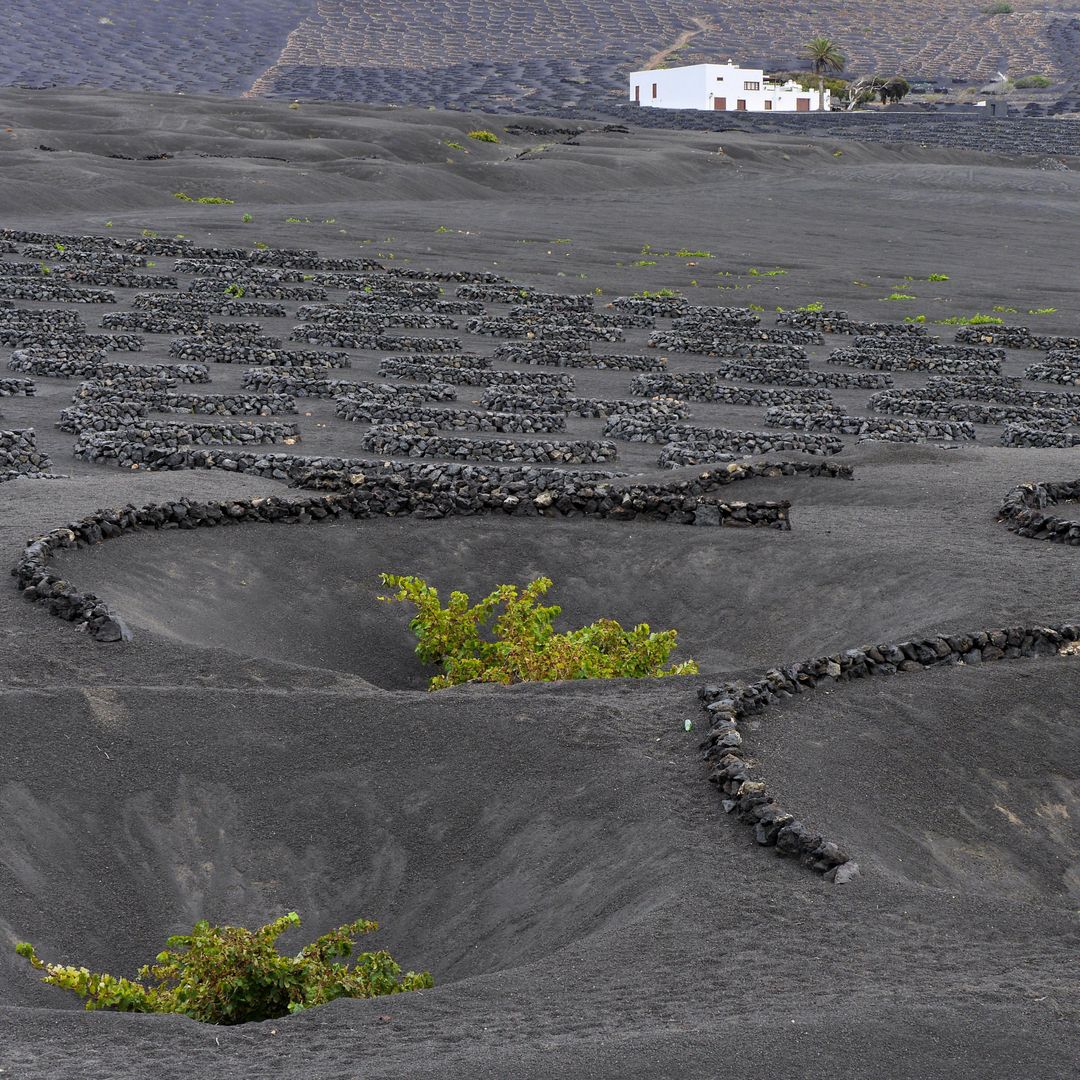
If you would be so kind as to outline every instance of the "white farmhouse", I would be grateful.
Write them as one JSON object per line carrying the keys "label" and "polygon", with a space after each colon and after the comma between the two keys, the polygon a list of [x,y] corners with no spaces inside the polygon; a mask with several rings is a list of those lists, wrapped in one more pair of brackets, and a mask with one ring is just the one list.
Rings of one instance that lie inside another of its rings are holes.
{"label": "white farmhouse", "polygon": [[[785,112],[809,112],[818,110],[818,91],[805,91],[794,79],[784,83],[767,80],[762,69],[741,68],[730,61],[726,64],[703,64],[632,72],[629,77],[631,102],[645,107],[718,111]],[[830,109],[830,92],[825,90],[825,110]]]}

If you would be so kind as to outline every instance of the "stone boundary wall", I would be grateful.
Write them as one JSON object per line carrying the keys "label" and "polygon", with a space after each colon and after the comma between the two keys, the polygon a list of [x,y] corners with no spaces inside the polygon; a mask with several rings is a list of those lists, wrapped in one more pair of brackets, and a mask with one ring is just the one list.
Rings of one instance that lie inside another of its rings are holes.
{"label": "stone boundary wall", "polygon": [[377,425],[410,422],[442,430],[459,430],[483,432],[536,433],[564,431],[566,427],[566,414],[557,412],[487,412],[475,410],[435,408],[411,404],[389,405],[373,401],[370,397],[343,396],[336,399],[336,415],[341,419]]}
{"label": "stone boundary wall", "polygon": [[1072,364],[1054,363],[1038,363],[1030,365],[1025,369],[1025,377],[1033,381],[1050,382],[1058,385],[1073,386],[1080,385],[1080,369]]}
{"label": "stone boundary wall", "polygon": [[809,431],[825,432],[841,435],[855,435],[897,441],[911,441],[933,438],[966,441],[975,440],[974,426],[969,422],[959,422],[917,419],[901,417],[868,417],[845,415],[825,411],[802,412],[774,406],[766,411],[765,420],[766,425]]}
{"label": "stone boundary wall", "polygon": [[598,312],[590,308],[579,310],[568,308],[553,307],[546,304],[535,304],[530,301],[513,305],[506,315],[508,321],[529,324],[539,321],[555,321],[554,315],[571,326],[582,324],[587,325],[651,329],[655,326],[655,316],[631,312],[610,311]]}
{"label": "stone boundary wall", "polygon": [[0,326],[7,328],[23,328],[40,327],[55,330],[62,336],[80,336],[85,334],[86,326],[82,313],[54,308],[28,308],[16,307],[13,301],[9,301],[6,307],[0,305]]}
{"label": "stone boundary wall", "polygon": [[223,297],[218,298],[198,297],[188,294],[173,296],[149,293],[135,295],[132,302],[134,308],[167,316],[188,317],[195,315],[203,317],[216,316],[241,316],[261,318],[287,318],[285,305],[255,300],[247,300]]}
{"label": "stone boundary wall", "polygon": [[182,318],[162,315],[149,311],[121,311],[103,313],[100,326],[106,329],[139,330],[148,333],[215,341],[258,341],[264,344],[275,342],[274,348],[280,345],[280,339],[268,337],[264,334],[264,327],[258,322],[236,323],[221,322],[212,323],[200,318]]}
{"label": "stone boundary wall", "polygon": [[37,359],[22,352],[15,352],[7,363],[10,370],[43,377],[93,379],[102,378],[123,379],[126,375],[136,379],[159,376],[176,379],[183,382],[202,383],[210,382],[209,370],[202,365],[176,364],[147,365],[105,361],[103,353],[100,360],[62,360],[42,357]]}
{"label": "stone boundary wall", "polygon": [[415,281],[425,281],[486,284],[510,286],[515,284],[504,276],[487,271],[422,269],[407,267],[385,267],[387,277]]}
{"label": "stone boundary wall", "polygon": [[571,323],[553,320],[547,321],[519,322],[506,318],[469,318],[466,323],[466,331],[471,334],[504,338],[533,338],[554,341],[599,340],[610,342],[621,342],[625,340],[625,335],[621,326],[599,326],[594,323]]}
{"label": "stone boundary wall", "polygon": [[509,286],[471,284],[460,286],[455,292],[455,296],[461,300],[493,303],[514,304],[526,299],[530,301],[534,300],[537,294],[528,289]]}
{"label": "stone boundary wall", "polygon": [[668,351],[729,358],[757,358],[773,360],[806,360],[808,355],[802,346],[748,341],[734,336],[730,338],[710,337],[692,337],[674,332],[654,331],[649,337],[647,346]]}
{"label": "stone boundary wall", "polygon": [[965,399],[1026,406],[1042,409],[1058,409],[1080,415],[1080,393],[1062,393],[1051,391],[1027,390],[1020,387],[1018,379],[1007,383],[985,383],[977,381],[961,381],[943,377],[929,379],[924,386],[915,388],[918,396],[934,400],[950,400]]}
{"label": "stone boundary wall", "polygon": [[843,450],[842,440],[830,435],[740,431],[722,428],[706,428],[675,422],[673,418],[661,412],[648,414],[613,414],[606,419],[602,434],[606,437],[641,443],[657,443],[674,444],[726,454],[759,454],[780,451],[796,451],[816,455],[831,455]]}
{"label": "stone boundary wall", "polygon": [[141,336],[132,334],[99,335],[79,332],[67,333],[29,327],[7,327],[0,325],[0,345],[18,349],[25,349],[36,355],[60,358],[81,356],[89,352],[98,350],[135,352],[142,351],[144,340]]}
{"label": "stone boundary wall", "polygon": [[307,324],[313,323],[322,328],[350,331],[376,331],[392,327],[459,330],[459,321],[451,315],[431,312],[411,311],[391,311],[373,307],[367,309],[359,307],[336,309],[305,307],[306,315],[297,315],[303,322],[293,327],[292,333],[301,337],[309,328]]}
{"label": "stone boundary wall", "polygon": [[1032,422],[1048,427],[1063,427],[1076,422],[1073,415],[1066,410],[1036,408],[1018,405],[996,405],[959,401],[937,401],[911,396],[899,391],[888,391],[871,396],[867,406],[874,411],[939,420],[964,421],[989,425]]}
{"label": "stone boundary wall", "polygon": [[643,371],[662,371],[666,369],[666,359],[643,355],[595,354],[569,351],[557,348],[531,348],[516,350],[501,345],[494,354],[494,358],[524,365],[606,370]]}
{"label": "stone boundary wall", "polygon": [[100,430],[84,429],[77,433],[73,453],[75,458],[92,464],[111,460],[126,468],[152,467],[163,468],[184,468],[193,451],[200,447],[246,447],[262,443],[294,443],[300,439],[298,425],[261,425],[236,423],[207,425],[159,424],[153,421],[139,420],[125,427]]}
{"label": "stone boundary wall", "polygon": [[645,397],[658,395],[673,396],[692,401],[727,401],[731,390],[726,381],[771,384],[806,389],[797,402],[793,399],[790,404],[832,400],[828,388],[854,387],[873,389],[892,386],[891,376],[883,373],[857,373],[823,372],[752,367],[748,365],[722,364],[716,372],[686,372],[639,375],[632,378],[629,389],[632,395]]}
{"label": "stone boundary wall", "polygon": [[1080,434],[1076,433],[1037,427],[1021,423],[1011,423],[1006,425],[1000,436],[1000,444],[1004,446],[1015,447],[1063,448],[1070,448],[1080,445]]}
{"label": "stone boundary wall", "polygon": [[597,464],[616,460],[618,450],[611,441],[579,440],[562,441],[546,440],[531,442],[500,439],[481,439],[440,435],[436,427],[407,421],[373,427],[361,436],[360,445],[365,451],[389,456],[458,458],[469,459],[480,458],[494,461],[573,464]]}
{"label": "stone boundary wall", "polygon": [[425,365],[445,368],[449,367],[464,370],[486,369],[491,368],[493,358],[470,353],[450,354],[429,354],[418,353],[405,356],[383,358],[380,362],[379,374],[399,371],[412,365]]}
{"label": "stone boundary wall", "polygon": [[307,351],[266,348],[248,342],[216,341],[199,342],[188,339],[177,339],[170,344],[169,354],[183,361],[207,364],[242,364],[255,366],[343,368],[351,368],[351,360],[344,352]]}
{"label": "stone boundary wall", "polygon": [[108,289],[144,289],[149,287],[167,290],[179,290],[179,280],[167,275],[100,269],[83,269],[59,263],[53,267],[48,277],[49,282],[56,281],[96,286]]}
{"label": "stone boundary wall", "polygon": [[858,351],[874,351],[904,358],[919,356],[1004,363],[1007,357],[1005,349],[1000,347],[969,346],[938,342],[916,337],[886,337],[859,335],[854,338],[853,348]]}
{"label": "stone boundary wall", "polygon": [[287,395],[300,398],[335,398],[346,394],[367,396],[376,401],[396,403],[457,400],[456,388],[448,383],[428,382],[413,386],[403,386],[387,383],[360,382],[326,378],[327,369],[281,369],[257,368],[245,371],[242,377],[242,385],[245,389],[257,392]]}
{"label": "stone boundary wall", "polygon": [[357,313],[361,315],[429,314],[454,316],[485,315],[485,305],[479,301],[411,298],[396,298],[392,300],[362,293],[350,295],[345,304],[304,305],[298,308],[296,316],[300,321],[318,321],[318,316],[310,313],[331,310]]}
{"label": "stone boundary wall", "polygon": [[[739,464],[666,483],[618,489],[607,473],[457,464],[363,462],[356,459],[295,458],[284,455],[248,455],[246,461],[232,463],[239,470],[288,478],[277,464],[307,467],[311,483],[335,489],[329,494],[286,498],[274,497],[199,503],[185,498],[169,503],[100,511],[30,540],[11,574],[25,599],[45,605],[52,614],[82,627],[97,641],[116,642],[130,636],[123,623],[95,594],[81,591],[49,565],[57,550],[89,546],[130,533],[161,529],[189,529],[250,522],[302,524],[351,516],[360,519],[408,514],[426,518],[491,513],[519,516],[580,516],[629,521],[642,518],[671,523],[704,525],[759,524],[788,529],[788,503],[722,503],[707,497],[730,483],[754,477],[825,475],[851,478],[850,467],[813,463],[772,462]],[[221,451],[201,451],[201,455],[216,455],[221,468]],[[370,465],[369,475],[358,471]]]}
{"label": "stone boundary wall", "polygon": [[963,359],[953,356],[925,355],[906,356],[849,348],[840,348],[833,351],[826,359],[827,363],[844,365],[863,369],[883,371],[935,371],[947,373],[996,376],[1001,374],[1001,361],[978,358]]}
{"label": "stone boundary wall", "polygon": [[10,397],[22,395],[27,397],[36,395],[36,384],[30,379],[0,377],[0,397]]}
{"label": "stone boundary wall", "polygon": [[86,359],[59,359],[48,356],[35,356],[32,350],[17,350],[7,361],[10,370],[38,376],[61,378],[109,378],[120,379],[127,375],[134,378],[157,376],[169,377],[191,382],[210,382],[208,370],[198,365],[168,365],[128,364],[116,361],[106,361],[104,353],[90,353]]}
{"label": "stone boundary wall", "polygon": [[420,337],[374,333],[360,333],[328,327],[301,324],[294,327],[290,334],[290,340],[315,345],[326,345],[336,348],[368,350],[384,350],[394,352],[448,353],[461,352],[463,347],[460,337]]}
{"label": "stone boundary wall", "polygon": [[1017,326],[969,326],[958,329],[955,338],[956,342],[977,345],[990,345],[1018,349],[1080,349],[1080,338],[1066,336],[1033,334],[1029,327]]}
{"label": "stone boundary wall", "polygon": [[102,289],[76,287],[21,279],[0,280],[0,296],[17,299],[55,303],[114,304],[118,301],[114,292]]}
{"label": "stone boundary wall", "polygon": [[383,274],[366,274],[358,276],[352,287],[357,294],[386,301],[409,300],[434,301],[442,297],[442,290],[437,283],[425,280],[412,281]]}
{"label": "stone boundary wall", "polygon": [[618,311],[664,318],[674,318],[684,314],[691,306],[687,299],[680,297],[656,297],[617,296],[609,306]]}
{"label": "stone boundary wall", "polygon": [[224,289],[234,284],[244,291],[237,299],[249,297],[257,299],[283,301],[324,301],[328,299],[328,294],[324,288],[317,286],[289,286],[247,277],[223,286],[221,280],[204,278],[195,278],[189,283],[187,291],[190,295],[198,297],[215,297],[225,295]]}
{"label": "stone boundary wall", "polygon": [[[1066,624],[1055,627],[1025,626],[985,629],[971,633],[947,634],[925,639],[866,646],[769,669],[756,682],[731,682],[700,687],[699,694],[708,716],[710,730],[701,744],[704,759],[713,767],[709,778],[724,794],[723,808],[753,828],[758,845],[773,847],[778,855],[797,859],[832,882],[850,881],[859,871],[846,852],[811,829],[777,804],[757,775],[751,753],[743,738],[744,721],[794,695],[856,679],[922,671],[943,665],[983,663],[1008,658],[1058,654],[1080,639],[1080,626]],[[1080,525],[1073,542],[1080,543]]]}
{"label": "stone boundary wall", "polygon": [[429,380],[460,385],[482,386],[507,385],[518,387],[547,387],[571,391],[576,387],[573,375],[551,372],[532,372],[489,370],[485,368],[462,368],[441,365],[437,360],[423,360],[407,358],[387,358],[380,362],[379,375],[393,379]]}
{"label": "stone boundary wall", "polygon": [[855,336],[868,336],[884,338],[907,337],[927,337],[928,333],[924,325],[912,323],[895,323],[854,320],[850,319],[846,312],[839,311],[827,312],[810,312],[789,311],[777,313],[777,323],[790,326],[817,329],[827,333]]}
{"label": "stone boundary wall", "polygon": [[145,380],[142,385],[107,382],[84,382],[77,387],[72,399],[76,406],[92,409],[99,403],[133,402],[137,399],[154,411],[216,416],[253,415],[279,415],[294,414],[298,411],[295,398],[288,395],[247,393],[205,394],[176,392],[175,380]]}
{"label": "stone boundary wall", "polygon": [[51,468],[52,463],[48,455],[37,448],[35,430],[31,428],[22,429],[0,430],[0,473],[9,473],[22,476],[35,477]]}
{"label": "stone boundary wall", "polygon": [[[147,267],[150,260],[147,255],[122,252],[91,250],[66,250],[62,253],[66,258],[86,266],[97,267]],[[53,260],[60,254],[54,245],[28,244],[23,247],[21,254],[26,258],[41,261]],[[0,247],[0,251],[14,252],[18,250],[12,245],[7,249]]]}

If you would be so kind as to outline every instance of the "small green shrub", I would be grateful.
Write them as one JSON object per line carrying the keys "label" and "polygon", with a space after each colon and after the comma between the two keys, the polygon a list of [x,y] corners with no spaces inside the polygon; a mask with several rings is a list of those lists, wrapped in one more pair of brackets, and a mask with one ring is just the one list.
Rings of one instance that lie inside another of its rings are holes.
{"label": "small green shrub", "polygon": [[908,315],[904,317],[904,322],[909,323],[924,324],[927,320],[927,316],[923,313],[918,315]]}
{"label": "small green shrub", "polygon": [[500,140],[496,134],[487,130],[474,130],[467,133],[468,137],[477,141],[488,143],[499,143]]}
{"label": "small green shrub", "polygon": [[774,268],[770,270],[762,270],[756,267],[752,267],[747,270],[747,276],[756,277],[772,277],[787,275],[787,270],[779,267]]}
{"label": "small green shrub", "polygon": [[824,310],[824,306],[823,302],[818,301],[794,308],[795,311],[811,313],[821,312]]}
{"label": "small green shrub", "polygon": [[16,952],[44,975],[41,981],[83,997],[87,1010],[110,1009],[123,1012],[178,1013],[202,1022],[231,1025],[278,1018],[341,998],[367,998],[431,987],[434,983],[429,973],[405,973],[386,951],[358,953],[351,967],[339,961],[352,955],[355,938],[379,929],[375,922],[361,919],[328,932],[291,957],[278,954],[275,942],[284,931],[301,923],[294,911],[255,930],[197,922],[190,936],[171,936],[153,964],[141,967],[136,980],[90,972],[87,968],[41,962],[30,943],[17,944]]}
{"label": "small green shrub", "polygon": [[[676,630],[653,632],[644,622],[627,631],[614,620],[603,620],[562,634],[554,632],[553,621],[561,612],[561,607],[536,605],[553,583],[542,576],[523,588],[502,584],[473,607],[466,592],[452,591],[447,607],[441,607],[438,591],[419,577],[381,574],[382,585],[397,590],[394,595],[379,597],[382,601],[410,603],[417,610],[409,625],[418,640],[416,655],[424,662],[442,666],[443,673],[431,679],[429,689],[436,690],[468,682],[509,683],[591,678],[658,677],[697,673],[697,664],[691,660],[664,667],[677,644]],[[491,627],[492,641],[481,636],[499,608],[503,608]]]}
{"label": "small green shrub", "polygon": [[444,145],[445,145],[449,148],[456,150],[465,151],[465,146],[455,141],[446,141]]}
{"label": "small green shrub", "polygon": [[693,250],[682,248],[675,252],[676,256],[682,258],[696,258],[711,259],[714,257],[711,252],[702,250]]}
{"label": "small green shrub", "polygon": [[1017,309],[1013,307],[1001,305],[995,305],[992,310],[996,313],[1014,314],[1019,313]]}
{"label": "small green shrub", "polygon": [[1052,307],[1043,307],[1045,308],[1028,309],[1028,314],[1039,316],[1052,314],[1056,313],[1057,309]]}
{"label": "small green shrub", "polygon": [[1004,319],[999,316],[977,313],[971,316],[954,316],[934,321],[939,325],[1004,325]]}
{"label": "small green shrub", "polygon": [[1012,14],[1015,10],[1012,4],[1002,0],[991,4],[983,10],[984,14],[992,16],[1001,15]]}
{"label": "small green shrub", "polygon": [[224,294],[228,297],[238,299],[243,297],[246,291],[244,287],[238,283],[230,283],[224,287]]}
{"label": "small green shrub", "polygon": [[234,205],[236,200],[213,196],[209,196],[193,197],[184,192],[173,192],[173,197],[181,201],[190,202],[205,205]]}
{"label": "small green shrub", "polygon": [[1046,88],[1052,86],[1054,81],[1044,75],[1035,74],[1022,77],[1016,80],[1013,85],[1018,89],[1025,89]]}
{"label": "small green shrub", "polygon": [[657,266],[657,260],[649,260],[641,259],[633,262],[629,265],[640,268],[652,266]]}
{"label": "small green shrub", "polygon": [[246,211],[242,216],[242,223],[251,223],[254,219],[252,214]]}
{"label": "small green shrub", "polygon": [[641,292],[634,294],[636,297],[648,299],[651,298],[677,298],[681,295],[678,291],[668,288],[663,288],[654,291],[642,290]]}
{"label": "small green shrub", "polygon": [[925,279],[929,282],[946,282],[950,280],[949,275],[938,273],[932,273]]}
{"label": "small green shrub", "polygon": [[918,298],[913,295],[900,292],[894,292],[885,297],[881,298],[882,301],[889,302],[894,302],[911,301]]}

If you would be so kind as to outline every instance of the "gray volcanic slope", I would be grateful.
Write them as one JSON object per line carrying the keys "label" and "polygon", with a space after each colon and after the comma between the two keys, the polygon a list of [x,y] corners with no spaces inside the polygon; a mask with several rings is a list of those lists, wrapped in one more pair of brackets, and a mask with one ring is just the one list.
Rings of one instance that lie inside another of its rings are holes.
{"label": "gray volcanic slope", "polygon": [[[841,887],[754,844],[752,831],[725,814],[700,758],[699,685],[855,645],[991,626],[1077,620],[1077,551],[1012,535],[993,519],[1003,493],[1022,480],[1076,478],[1080,452],[999,446],[1000,428],[978,424],[975,442],[883,446],[846,437],[838,461],[855,465],[855,479],[755,479],[725,493],[736,499],[790,499],[793,531],[684,528],[662,523],[495,517],[371,520],[139,534],[62,555],[57,568],[127,617],[134,640],[104,645],[7,589],[0,592],[0,1065],[6,1078],[431,1077],[1047,1077],[1073,1076],[1080,1051],[1077,695],[1080,670],[1073,655],[948,668],[826,687],[752,718],[743,726],[755,765],[780,803],[851,852],[863,876]],[[0,227],[123,236],[183,234],[200,245],[300,247],[407,268],[487,270],[537,288],[610,297],[671,287],[696,302],[786,309],[819,301],[863,319],[937,319],[994,309],[1046,333],[1076,334],[1077,172],[1042,172],[1030,158],[765,137],[587,129],[566,145],[555,121],[529,133],[487,115],[22,90],[0,95],[12,131],[0,134]],[[10,947],[29,939],[44,957],[129,973],[196,918],[251,925],[294,908],[311,936],[361,915],[381,921],[376,943],[436,978],[432,991],[332,1005],[272,1023],[220,1029],[177,1018],[80,1012],[77,1001],[40,984]],[[700,659],[700,678],[456,689],[429,696],[401,610],[377,603],[379,571],[416,572],[469,591],[548,572],[569,625],[604,615],[680,628],[681,653]],[[2,399],[0,428],[34,426],[60,477],[0,483],[0,546],[10,567],[28,538],[105,506],[289,494],[277,481],[216,470],[150,472],[77,462],[56,422],[74,384],[41,376],[36,397]],[[301,401],[299,454],[358,454],[364,427],[335,418],[331,401]],[[763,409],[692,403],[690,423],[761,429]],[[578,394],[627,398],[627,371],[579,371]],[[619,443],[618,468],[657,481],[657,445]],[[381,353],[351,349],[350,379],[376,379]],[[210,392],[237,391],[242,370],[215,364]],[[167,340],[151,334],[132,362],[166,362]],[[866,413],[869,390],[835,391],[845,412]],[[1010,349],[1004,371],[1018,377],[1041,353]],[[670,371],[706,370],[715,360],[671,353]],[[638,328],[612,350],[656,355]],[[598,437],[603,421],[573,418],[567,437]],[[232,206],[181,203],[174,192],[235,198]],[[810,349],[812,371],[852,371],[824,361],[830,345]],[[500,144],[468,143],[472,127],[496,128]],[[265,323],[287,338],[297,305]],[[492,341],[462,333],[464,350],[491,353]],[[896,373],[897,387],[916,388],[926,373]],[[173,274],[168,257],[140,274]]]}

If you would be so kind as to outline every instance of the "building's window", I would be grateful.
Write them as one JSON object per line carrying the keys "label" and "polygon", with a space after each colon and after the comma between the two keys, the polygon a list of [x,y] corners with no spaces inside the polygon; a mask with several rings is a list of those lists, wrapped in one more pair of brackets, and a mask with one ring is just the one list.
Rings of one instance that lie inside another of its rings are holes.
{"label": "building's window", "polygon": [[722,76],[718,77],[717,76],[717,81],[721,81],[720,82],[724,81],[724,77]]}
{"label": "building's window", "polygon": [[656,99],[658,95],[658,84],[653,82],[652,86],[652,90],[651,95],[653,99]]}
{"label": "building's window", "polygon": [[764,103],[764,107],[765,111],[771,111],[773,108],[773,102],[767,99]]}
{"label": "building's window", "polygon": [[759,81],[744,81],[744,89],[748,91],[760,91],[761,85]]}

